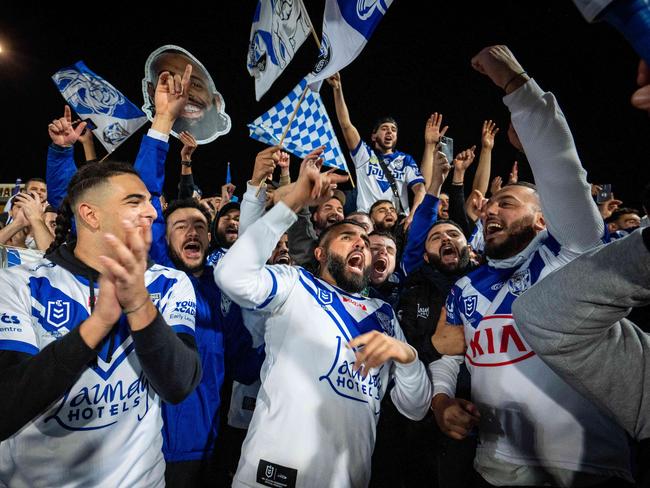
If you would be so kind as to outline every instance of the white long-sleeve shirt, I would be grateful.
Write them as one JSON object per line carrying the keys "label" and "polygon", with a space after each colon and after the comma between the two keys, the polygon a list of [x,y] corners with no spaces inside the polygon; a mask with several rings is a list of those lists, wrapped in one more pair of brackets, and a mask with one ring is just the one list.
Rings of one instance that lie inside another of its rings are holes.
{"label": "white long-sleeve shirt", "polygon": [[624,432],[592,403],[577,392],[544,363],[522,337],[512,315],[512,302],[521,294],[552,271],[569,262],[581,253],[600,244],[604,229],[604,224],[593,201],[568,125],[553,95],[542,91],[533,79],[504,98],[534,174],[547,226],[522,252],[510,258],[492,261],[457,281],[447,300],[447,322],[464,327],[467,349],[465,357],[444,357],[430,367],[435,394],[442,393],[454,397],[459,362],[465,361],[472,376],[472,399],[481,412],[480,441],[474,466],[490,483],[500,485],[543,484],[543,473],[553,469],[558,483],[569,483],[573,471],[604,477],[615,476],[630,477],[629,452]]}
{"label": "white long-sleeve shirt", "polygon": [[263,217],[252,224],[215,267],[215,278],[219,287],[241,306],[265,315],[266,358],[261,371],[261,387],[233,486],[258,486],[282,481],[287,486],[294,486],[289,481],[295,478],[295,487],[363,487],[369,483],[370,465],[381,401],[391,378],[396,383],[390,395],[400,412],[412,419],[421,419],[427,413],[432,389],[423,364],[417,359],[407,365],[389,362],[370,370],[366,378],[351,370],[355,360],[354,352],[345,346],[355,336],[376,329],[401,340],[405,340],[392,308],[385,302],[348,293],[321,280],[300,268],[281,265],[265,266],[266,261],[280,237],[296,219],[296,214],[280,202]]}

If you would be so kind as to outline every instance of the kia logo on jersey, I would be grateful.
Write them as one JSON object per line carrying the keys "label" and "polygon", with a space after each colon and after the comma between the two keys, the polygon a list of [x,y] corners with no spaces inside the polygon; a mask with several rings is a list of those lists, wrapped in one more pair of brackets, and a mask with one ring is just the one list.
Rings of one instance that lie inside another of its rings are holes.
{"label": "kia logo on jersey", "polygon": [[525,360],[535,355],[529,346],[520,335],[515,325],[512,315],[493,315],[484,317],[474,331],[466,327],[466,341],[468,345],[466,353],[466,360],[475,367],[492,367],[505,366]]}
{"label": "kia logo on jersey", "polygon": [[70,303],[62,300],[57,300],[53,301],[48,301],[47,306],[46,319],[48,323],[57,328],[64,326],[70,319]]}

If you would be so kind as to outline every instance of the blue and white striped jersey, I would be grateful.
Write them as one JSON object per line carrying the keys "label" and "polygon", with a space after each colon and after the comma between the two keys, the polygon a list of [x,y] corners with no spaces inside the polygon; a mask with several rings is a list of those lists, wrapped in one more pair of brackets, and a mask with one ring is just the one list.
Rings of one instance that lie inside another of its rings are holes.
{"label": "blue and white striped jersey", "polygon": [[[516,265],[509,267],[483,266],[457,281],[447,299],[447,323],[464,326],[467,349],[464,359],[472,378],[472,400],[481,410],[477,459],[499,460],[516,465],[539,466],[607,475],[616,474],[629,478],[629,453],[625,434],[622,429],[564,381],[537,356],[521,335],[512,314],[512,304],[515,299],[552,271],[573,259],[577,255],[565,249],[545,230],[540,233],[520,255]],[[442,382],[434,379],[436,393],[443,392],[454,397],[452,385]]]}
{"label": "blue and white striped jersey", "polygon": [[[116,326],[113,351],[108,351],[110,341],[105,341],[94,364],[89,365],[70,389],[46,410],[10,438],[0,444],[0,486],[23,487],[49,486],[68,487],[164,486],[164,462],[161,450],[162,445],[160,399],[147,380],[140,365],[124,314]],[[36,264],[27,264],[0,271],[0,312],[10,320],[0,324],[0,350],[21,352],[34,355],[81,324],[90,316],[90,289],[96,295],[102,291],[85,276],[75,274],[44,258]],[[184,273],[154,264],[145,273],[145,284],[153,301],[165,320],[175,331],[194,335],[195,295],[190,281]]]}

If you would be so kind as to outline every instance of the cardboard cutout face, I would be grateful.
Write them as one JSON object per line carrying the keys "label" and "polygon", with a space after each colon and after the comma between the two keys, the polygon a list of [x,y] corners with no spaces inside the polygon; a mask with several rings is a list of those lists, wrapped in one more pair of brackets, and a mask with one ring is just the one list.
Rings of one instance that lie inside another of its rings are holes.
{"label": "cardboard cutout face", "polygon": [[225,113],[225,103],[222,96],[217,90],[211,76],[200,62],[188,51],[178,46],[172,45],[166,45],[157,49],[150,54],[145,64],[145,77],[142,81],[144,104],[142,108],[151,121],[155,114],[155,107],[153,99],[156,85],[160,73],[167,71],[173,74],[182,75],[187,64],[191,64],[193,68],[190,82],[188,103],[172,127],[172,135],[178,138],[178,134],[183,131],[188,131],[194,136],[198,144],[206,144],[229,132],[231,127],[230,117]]}

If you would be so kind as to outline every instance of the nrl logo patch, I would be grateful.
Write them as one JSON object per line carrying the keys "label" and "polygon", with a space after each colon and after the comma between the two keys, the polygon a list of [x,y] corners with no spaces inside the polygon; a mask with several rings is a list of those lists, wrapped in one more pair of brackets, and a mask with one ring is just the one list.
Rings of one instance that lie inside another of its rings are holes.
{"label": "nrl logo patch", "polygon": [[475,295],[474,295],[464,298],[465,315],[469,318],[472,314],[473,315],[476,310],[477,303],[478,297]]}
{"label": "nrl logo patch", "polygon": [[57,328],[61,327],[68,323],[70,319],[70,303],[66,301],[57,300],[55,301],[48,301],[47,304],[46,319],[49,324]]}
{"label": "nrl logo patch", "polygon": [[322,289],[318,289],[318,294],[317,292],[318,299],[322,305],[327,305],[331,304],[333,299],[332,294],[330,291]]}

